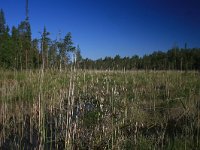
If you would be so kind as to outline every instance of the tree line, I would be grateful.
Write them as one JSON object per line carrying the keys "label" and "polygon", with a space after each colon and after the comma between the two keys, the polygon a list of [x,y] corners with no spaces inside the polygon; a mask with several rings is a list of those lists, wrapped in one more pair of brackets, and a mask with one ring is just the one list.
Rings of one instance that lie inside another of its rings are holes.
{"label": "tree line", "polygon": [[45,26],[41,33],[41,37],[38,39],[32,39],[31,32],[31,27],[28,16],[17,27],[13,26],[10,30],[6,24],[6,20],[2,8],[0,11],[0,68],[21,70],[26,69],[36,69],[40,68],[45,69],[58,69],[60,70],[68,68],[72,64],[76,64],[76,67],[80,69],[86,69],[109,70],[128,70],[141,69],[164,70],[200,70],[200,48],[187,48],[186,44],[184,48],[178,48],[177,46],[171,49],[166,52],[160,51],[156,51],[148,55],[145,55],[141,57],[137,55],[130,57],[121,57],[117,54],[114,58],[110,57],[107,57],[95,60],[87,59],[89,58],[83,59],[81,55],[80,47],[78,46],[75,47],[72,39],[72,35],[69,31],[62,39],[59,33],[59,37],[55,40],[50,39],[50,35]]}
{"label": "tree line", "polygon": [[46,69],[65,69],[70,63],[75,62],[80,62],[82,58],[79,46],[75,47],[72,40],[72,36],[70,32],[67,33],[64,38],[59,37],[58,39],[54,40],[50,39],[49,34],[45,26],[41,33],[41,37],[38,39],[32,39],[31,27],[28,16],[17,27],[13,26],[11,29],[6,25],[6,21],[4,13],[2,9],[0,11],[0,68],[21,70],[26,69],[35,69],[39,68]]}
{"label": "tree line", "polygon": [[131,57],[123,57],[123,58],[118,55],[117,54],[114,58],[110,57],[106,57],[102,59],[102,58],[97,60],[85,59],[80,64],[81,68],[87,69],[108,70],[134,70],[138,69],[145,70],[200,70],[200,49],[198,48],[180,48],[176,47],[171,49],[166,52],[160,51],[156,51],[148,55],[143,55],[145,56],[140,57],[137,55],[135,55]]}

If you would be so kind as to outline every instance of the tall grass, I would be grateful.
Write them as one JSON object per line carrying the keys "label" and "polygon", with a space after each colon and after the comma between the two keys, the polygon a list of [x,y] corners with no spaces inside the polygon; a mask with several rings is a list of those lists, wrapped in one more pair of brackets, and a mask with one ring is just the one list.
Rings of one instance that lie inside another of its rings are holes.
{"label": "tall grass", "polygon": [[199,141],[200,115],[200,77],[198,72],[154,71],[85,71],[72,69],[69,71],[47,71],[35,70],[19,72],[9,71],[0,71],[0,149],[101,149],[199,149],[200,145]]}

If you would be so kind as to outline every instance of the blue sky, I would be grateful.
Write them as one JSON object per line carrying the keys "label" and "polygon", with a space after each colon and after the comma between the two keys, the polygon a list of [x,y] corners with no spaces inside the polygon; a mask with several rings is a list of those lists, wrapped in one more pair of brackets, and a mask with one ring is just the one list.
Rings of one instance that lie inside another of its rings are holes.
{"label": "blue sky", "polygon": [[[29,0],[29,16],[32,29],[32,36],[39,39],[40,33],[43,29],[44,25],[51,34],[51,38],[55,40],[60,30],[63,36],[68,32],[72,32],[73,40],[75,45],[79,44],[84,58],[89,57],[87,58],[95,59],[107,56],[114,56],[118,54],[122,56],[131,56],[136,54],[141,56],[153,52],[151,51],[161,50],[165,51],[176,45],[183,48],[186,41],[189,47],[200,47],[200,0]],[[25,19],[25,0],[0,0],[0,6],[4,11],[7,23],[11,28],[13,25],[17,26],[21,21]]]}

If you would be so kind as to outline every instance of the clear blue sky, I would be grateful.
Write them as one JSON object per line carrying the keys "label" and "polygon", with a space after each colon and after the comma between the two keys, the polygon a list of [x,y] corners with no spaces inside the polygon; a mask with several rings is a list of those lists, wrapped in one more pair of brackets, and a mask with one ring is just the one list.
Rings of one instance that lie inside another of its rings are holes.
{"label": "clear blue sky", "polygon": [[[200,47],[200,0],[29,0],[29,14],[32,31],[32,36],[36,38],[40,37],[39,32],[43,30],[44,24],[51,34],[51,38],[55,40],[60,30],[63,37],[68,31],[72,32],[73,40],[75,44],[79,44],[84,58],[87,57],[93,59],[95,59],[107,56],[114,56],[118,54],[122,56],[131,56],[135,54],[142,56],[156,50],[161,50],[165,51],[176,45],[183,48],[186,41],[189,47]],[[0,6],[4,11],[7,23],[10,27],[14,25],[17,26],[21,21],[25,19],[25,0],[0,0]]]}

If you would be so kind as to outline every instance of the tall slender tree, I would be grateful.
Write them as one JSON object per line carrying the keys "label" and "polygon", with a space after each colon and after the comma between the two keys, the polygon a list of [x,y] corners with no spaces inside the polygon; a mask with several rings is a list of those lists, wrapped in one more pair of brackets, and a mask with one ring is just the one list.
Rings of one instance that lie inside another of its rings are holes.
{"label": "tall slender tree", "polygon": [[20,65],[21,67],[20,62],[21,48],[20,46],[22,45],[21,41],[19,37],[19,32],[17,28],[13,26],[11,32],[11,36],[13,44],[13,50],[15,55],[14,57],[15,67],[14,65],[15,69],[20,69]]}
{"label": "tall slender tree", "polygon": [[75,64],[76,62],[78,69],[79,67],[80,62],[81,64],[82,59],[83,59],[81,55],[81,51],[79,46],[78,44],[75,50]]}
{"label": "tall slender tree", "polygon": [[41,63],[39,51],[39,40],[38,39],[34,39],[33,41],[32,39],[31,48],[31,49],[33,56],[32,55],[33,60],[33,64],[32,68],[39,68],[39,67]]}
{"label": "tall slender tree", "polygon": [[4,12],[1,8],[0,13],[0,35],[4,33],[6,30],[6,23],[4,13]]}
{"label": "tall slender tree", "polygon": [[75,47],[73,45],[72,37],[70,32],[68,32],[64,38],[63,41],[60,37],[58,44],[59,53],[60,65],[60,70],[61,72],[62,68],[66,68],[66,67],[68,63],[70,58],[69,57],[69,53],[72,53],[74,56]]}
{"label": "tall slender tree", "polygon": [[56,41],[52,41],[50,46],[49,49],[49,59],[48,57],[49,61],[49,67],[51,68],[55,68],[57,65],[57,42]]}
{"label": "tall slender tree", "polygon": [[12,68],[14,63],[13,62],[14,58],[13,57],[14,53],[13,52],[13,46],[11,38],[9,34],[9,28],[6,24],[6,22],[3,10],[1,8],[0,13],[0,67],[11,68]]}
{"label": "tall slender tree", "polygon": [[48,37],[50,34],[46,29],[46,27],[44,27],[43,32],[41,36],[41,46],[42,60],[42,68],[44,69],[48,68],[48,52],[50,40],[50,38]]}
{"label": "tall slender tree", "polygon": [[24,69],[28,69],[31,65],[32,58],[30,57],[32,56],[31,53],[31,30],[30,23],[26,20],[27,21],[22,21],[18,27],[19,35],[21,43],[21,50],[22,54],[21,52],[22,68]]}

